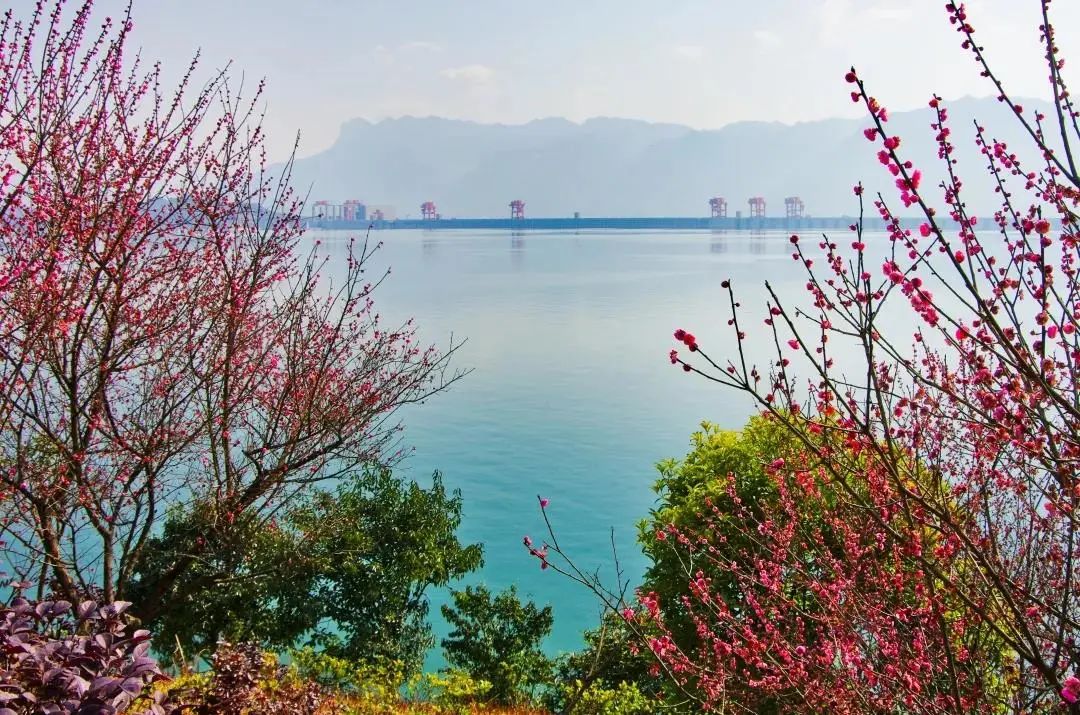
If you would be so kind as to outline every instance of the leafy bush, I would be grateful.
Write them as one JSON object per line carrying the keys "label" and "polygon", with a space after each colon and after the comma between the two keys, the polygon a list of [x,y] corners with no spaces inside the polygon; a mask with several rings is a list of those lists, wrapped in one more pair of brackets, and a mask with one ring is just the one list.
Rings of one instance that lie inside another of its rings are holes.
{"label": "leafy bush", "polygon": [[308,647],[290,652],[292,670],[300,679],[313,682],[330,691],[346,695],[357,696],[369,704],[391,706],[401,702],[400,691],[406,680],[406,664],[401,661],[379,658],[372,662],[357,662],[337,657]]}
{"label": "leafy bush", "polygon": [[566,690],[579,694],[572,709],[565,711],[570,715],[649,715],[657,710],[657,702],[643,694],[634,683],[622,682],[613,688],[606,687],[595,683],[587,687],[580,681],[564,686]]}
{"label": "leafy bush", "polygon": [[[779,423],[754,416],[740,432],[723,430],[708,422],[702,423],[701,430],[691,434],[691,451],[682,460],[668,459],[657,464],[659,477],[653,486],[658,500],[648,519],[639,524],[639,541],[651,561],[640,591],[656,593],[674,638],[681,644],[697,640],[696,625],[686,612],[681,597],[687,592],[688,568],[683,554],[673,548],[664,531],[670,524],[684,530],[698,531],[714,506],[733,514],[736,500],[749,506],[755,526],[763,520],[764,509],[778,501],[778,490],[766,473],[765,465],[779,458],[792,459],[798,448],[797,443]],[[704,569],[713,580],[713,588],[729,603],[742,597],[733,579],[724,569],[712,569],[707,562],[697,558],[694,569]],[[726,553],[755,548],[758,541],[744,534],[741,522],[722,522],[724,541],[720,548]]]}
{"label": "leafy bush", "polygon": [[[149,694],[151,684],[166,679],[153,658],[149,657],[150,631],[132,629],[124,614],[130,604],[125,602],[100,605],[93,601],[85,601],[74,607],[67,601],[43,601],[35,603],[17,596],[0,614],[0,715],[17,715],[33,713],[100,715],[129,712],[138,697]],[[150,696],[139,700],[147,712],[161,715],[172,710],[160,696]]]}
{"label": "leafy bush", "polygon": [[[560,655],[555,664],[555,679],[559,686],[545,692],[544,703],[551,711],[561,713],[594,712],[596,699],[609,697],[603,694],[622,691],[625,683],[631,684],[637,694],[649,701],[650,705],[645,711],[652,712],[663,705],[667,692],[666,681],[655,673],[657,665],[653,654],[641,646],[641,636],[633,630],[623,615],[607,612],[597,628],[584,632],[585,647],[581,650]],[[640,631],[649,625],[642,620],[635,620],[633,625]]]}
{"label": "leafy bush", "polygon": [[455,715],[474,712],[479,704],[487,699],[493,686],[489,681],[475,677],[461,670],[448,668],[441,673],[425,673],[414,676],[410,681],[408,689],[409,699],[415,703],[422,703],[431,707],[437,712]]}
{"label": "leafy bush", "polygon": [[256,644],[231,644],[222,642],[211,658],[211,674],[180,679],[168,692],[170,700],[179,703],[184,715],[212,715],[223,713],[242,715],[315,715],[324,712],[321,708],[327,696],[318,683],[299,679],[291,668],[279,664],[276,656],[264,652]]}
{"label": "leafy bush", "polygon": [[439,674],[416,673],[406,681],[403,662],[383,660],[371,663],[356,663],[308,648],[290,652],[290,664],[280,664],[277,657],[253,644],[232,645],[223,642],[210,661],[211,670],[203,673],[185,673],[169,683],[165,695],[179,704],[182,715],[209,715],[214,712],[244,715],[278,714],[319,715],[463,715],[471,713],[503,713],[507,711],[488,706],[485,702],[492,684],[455,668]]}
{"label": "leafy bush", "polygon": [[129,592],[138,603],[188,554],[198,549],[204,557],[188,568],[191,579],[169,593],[170,604],[151,625],[166,642],[179,641],[188,652],[211,651],[219,640],[257,643],[275,652],[309,644],[346,661],[369,663],[400,661],[404,676],[419,669],[425,652],[435,643],[428,622],[427,590],[444,585],[483,564],[481,546],[463,543],[457,536],[462,504],[460,492],[447,490],[436,472],[429,487],[395,477],[388,468],[348,474],[334,491],[320,490],[300,499],[273,522],[240,516],[224,530],[217,526],[213,509],[197,506],[171,512],[162,535],[149,541]]}
{"label": "leafy bush", "polygon": [[491,699],[498,703],[517,704],[531,700],[538,687],[550,682],[552,665],[540,648],[540,643],[550,632],[553,622],[552,607],[538,608],[533,602],[521,603],[513,586],[493,596],[486,587],[479,585],[452,592],[453,605],[442,605],[442,612],[454,630],[441,642],[448,662],[474,677],[491,682]]}

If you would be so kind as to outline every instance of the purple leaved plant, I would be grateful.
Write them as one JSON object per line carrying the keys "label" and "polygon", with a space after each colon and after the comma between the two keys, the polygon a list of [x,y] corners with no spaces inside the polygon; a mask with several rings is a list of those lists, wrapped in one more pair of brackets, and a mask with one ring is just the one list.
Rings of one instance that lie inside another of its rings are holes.
{"label": "purple leaved plant", "polygon": [[143,712],[162,715],[172,710],[158,694],[150,692],[152,683],[166,678],[153,658],[149,656],[150,634],[148,630],[134,629],[124,614],[130,604],[125,601],[102,605],[86,600],[76,606],[64,600],[33,602],[18,596],[0,610],[0,715],[26,715],[40,713],[60,715],[109,715],[130,712],[137,699]]}

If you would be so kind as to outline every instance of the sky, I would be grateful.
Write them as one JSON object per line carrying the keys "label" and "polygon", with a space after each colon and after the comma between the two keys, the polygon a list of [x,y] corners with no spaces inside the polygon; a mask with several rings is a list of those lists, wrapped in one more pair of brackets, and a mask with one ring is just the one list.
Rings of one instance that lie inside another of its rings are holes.
{"label": "sky", "polygon": [[[947,98],[993,95],[947,21],[942,0],[546,0],[542,2],[494,0],[134,0],[135,41],[147,59],[161,60],[167,69],[178,73],[198,48],[206,71],[231,63],[232,72],[249,83],[265,77],[270,159],[282,159],[300,132],[299,156],[314,154],[332,145],[343,122],[357,117],[374,121],[406,115],[451,117],[489,123],[520,123],[553,115],[579,121],[596,116],[615,116],[712,128],[743,120],[795,122],[860,114],[850,102],[843,74],[854,64],[884,106],[897,110],[923,106],[933,91]],[[1019,96],[1045,96],[1047,91],[1037,31],[1040,20],[1038,0],[970,0],[970,19],[1009,91]],[[1060,47],[1080,49],[1080,0],[1056,0],[1052,6]],[[122,11],[124,0],[97,0],[99,15]],[[14,11],[25,14],[31,0],[14,0]]]}

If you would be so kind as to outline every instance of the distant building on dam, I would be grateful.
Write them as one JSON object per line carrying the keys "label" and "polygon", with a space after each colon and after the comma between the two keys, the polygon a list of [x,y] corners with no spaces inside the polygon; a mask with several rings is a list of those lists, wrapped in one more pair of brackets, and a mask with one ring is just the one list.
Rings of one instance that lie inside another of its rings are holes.
{"label": "distant building on dam", "polygon": [[311,203],[309,215],[303,219],[307,226],[327,229],[338,228],[354,228],[359,225],[368,225],[371,221],[384,222],[392,222],[398,217],[394,205],[369,205],[357,199],[350,199],[340,203],[336,203],[325,200],[319,200]]}

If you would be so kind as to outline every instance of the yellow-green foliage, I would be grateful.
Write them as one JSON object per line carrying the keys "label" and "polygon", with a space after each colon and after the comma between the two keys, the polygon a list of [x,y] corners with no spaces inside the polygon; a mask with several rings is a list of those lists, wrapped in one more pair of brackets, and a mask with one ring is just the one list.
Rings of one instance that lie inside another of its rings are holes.
{"label": "yellow-green foliage", "polygon": [[577,680],[573,685],[566,688],[569,702],[571,696],[581,691],[580,697],[567,715],[649,715],[656,711],[658,703],[642,694],[634,683],[621,682],[617,688],[605,688],[595,683],[581,692],[582,682]]}
{"label": "yellow-green foliage", "polygon": [[333,691],[353,696],[373,705],[396,705],[400,700],[400,692],[405,680],[405,663],[396,660],[380,659],[372,662],[358,663],[330,656],[310,648],[290,652],[292,670],[302,679],[312,680]]}
{"label": "yellow-green foliage", "polygon": [[[188,671],[172,677],[168,680],[157,682],[154,687],[154,693],[165,693],[173,703],[182,703],[190,700],[192,696],[199,698],[207,693],[211,685],[213,676],[208,672],[197,673]],[[149,709],[152,702],[149,697],[141,697],[132,704],[131,712],[142,712]]]}
{"label": "yellow-green foliage", "polygon": [[774,488],[763,467],[777,458],[790,458],[801,451],[799,442],[777,421],[756,416],[740,431],[723,430],[711,423],[702,422],[700,431],[691,434],[691,450],[682,460],[668,459],[657,465],[660,477],[653,486],[661,498],[661,507],[655,517],[663,523],[675,523],[681,526],[687,521],[697,521],[692,515],[705,508],[707,500],[726,502],[729,483],[734,478],[737,492],[748,503],[773,496]]}
{"label": "yellow-green foliage", "polygon": [[436,712],[456,715],[473,712],[478,704],[483,702],[492,687],[491,683],[485,680],[474,678],[462,670],[451,669],[442,673],[424,673],[413,677],[410,681],[408,689],[409,699],[415,703],[423,703],[434,707]]}
{"label": "yellow-green foliage", "polygon": [[[290,665],[282,671],[274,654],[265,653],[255,689],[270,702],[278,702],[280,697],[303,690],[306,684],[317,683],[325,693],[315,715],[536,715],[537,711],[525,709],[508,709],[485,703],[493,684],[453,669],[440,673],[421,673],[406,679],[403,662],[385,660],[373,663],[356,663],[326,655],[309,648],[290,652]],[[159,685],[158,690],[167,694],[172,702],[182,706],[180,713],[192,713],[191,707],[206,702],[214,687],[214,672],[185,672]],[[605,713],[631,715],[639,711],[590,709],[581,713]],[[246,707],[242,715],[257,715]]]}
{"label": "yellow-green foliage", "polygon": [[208,672],[186,672],[179,675],[175,676],[170,680],[161,684],[161,689],[167,692],[187,691],[194,692],[205,692],[212,682],[212,674]]}

